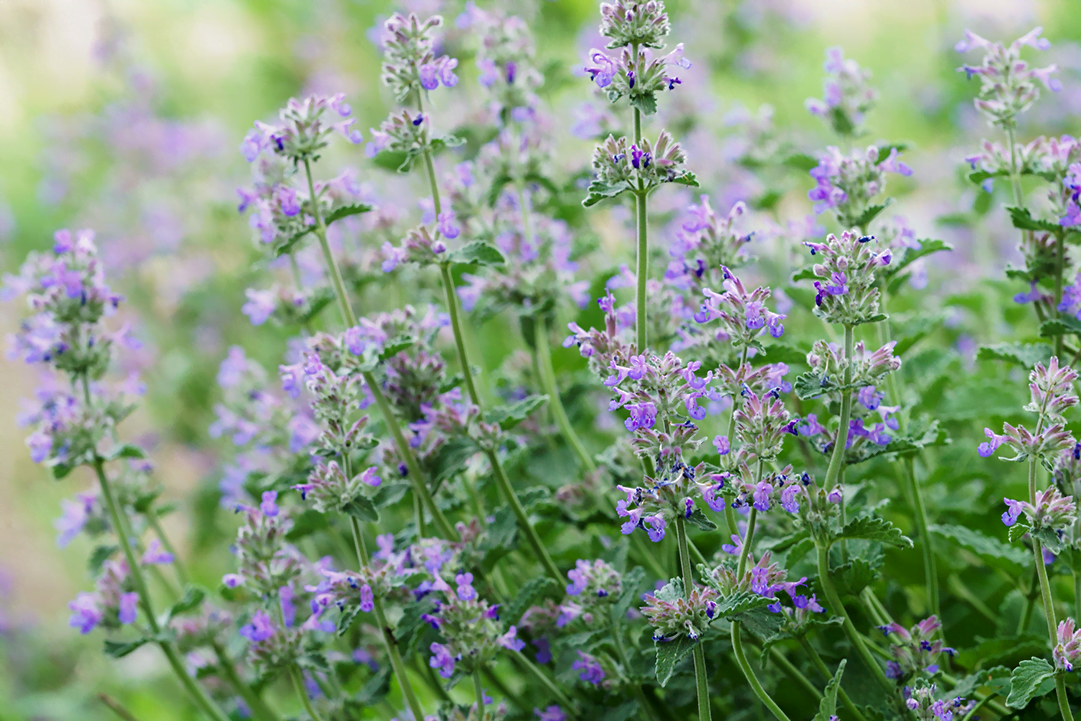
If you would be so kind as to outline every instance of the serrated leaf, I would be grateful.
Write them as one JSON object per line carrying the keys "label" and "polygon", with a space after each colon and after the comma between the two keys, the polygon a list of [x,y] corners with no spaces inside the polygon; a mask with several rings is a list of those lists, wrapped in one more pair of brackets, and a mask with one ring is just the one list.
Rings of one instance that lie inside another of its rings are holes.
{"label": "serrated leaf", "polygon": [[298,243],[306,236],[314,231],[314,225],[294,234],[279,244],[274,249],[275,257],[281,257],[292,252]]}
{"label": "serrated leaf", "polygon": [[989,564],[1001,567],[1006,566],[1012,570],[1019,566],[1024,567],[1032,562],[1032,556],[1021,549],[1008,545],[997,539],[983,534],[978,531],[957,525],[932,525],[930,530],[970,551]]}
{"label": "serrated leaf", "polygon": [[598,178],[592,181],[588,187],[587,192],[587,198],[581,202],[584,207],[590,207],[606,199],[613,198],[627,191],[633,192],[634,190],[630,184],[626,181],[621,181],[615,184],[610,184]]}
{"label": "serrated leaf", "polygon": [[885,519],[873,516],[867,516],[849,521],[835,538],[835,540],[844,538],[851,539],[863,539],[877,541],[892,546],[902,548],[912,548],[913,541],[904,535],[901,530]]}
{"label": "serrated leaf", "polygon": [[781,627],[774,634],[763,640],[762,649],[763,654],[767,653],[771,646],[781,641],[800,638],[808,634],[814,627],[825,626],[842,626],[844,621],[843,617],[837,616],[832,616],[828,618],[822,618],[827,614],[815,614],[810,616],[800,625],[795,627],[787,625]]}
{"label": "serrated leaf", "polygon": [[772,599],[747,591],[742,591],[728,596],[720,600],[717,605],[716,616],[730,619],[753,610],[775,603],[776,599]]}
{"label": "serrated leaf", "polygon": [[370,205],[359,203],[355,203],[336,208],[329,213],[324,218],[324,223],[328,226],[338,220],[355,215],[369,212],[374,208]]}
{"label": "serrated leaf", "polygon": [[686,523],[694,526],[704,531],[714,531],[718,529],[718,525],[705,515],[699,508],[695,507],[691,515],[685,519]]}
{"label": "serrated leaf", "polygon": [[793,153],[785,158],[782,162],[784,165],[806,172],[808,172],[819,165],[818,159],[806,153]]}
{"label": "serrated leaf", "polygon": [[754,364],[761,365],[779,363],[784,363],[789,365],[798,364],[806,365],[807,351],[794,345],[774,341],[766,346],[764,350],[754,355]]}
{"label": "serrated leaf", "polygon": [[458,474],[466,468],[470,460],[480,449],[473,440],[465,436],[458,436],[448,440],[439,450],[433,462],[434,471],[432,479],[433,491],[446,480]]}
{"label": "serrated leaf", "polygon": [[655,641],[656,653],[656,675],[658,683],[662,688],[666,685],[674,673],[677,666],[695,647],[696,642],[691,640],[685,634],[671,641]]}
{"label": "serrated leaf", "polygon": [[1032,658],[1021,662],[1013,671],[1011,677],[1010,691],[1005,704],[1011,708],[1022,709],[1034,698],[1047,694],[1054,689],[1054,668],[1045,660],[1041,658]]}
{"label": "serrated leaf", "polygon": [[192,584],[188,584],[183,597],[167,609],[165,616],[165,625],[175,617],[181,615],[191,612],[200,606],[206,598],[206,590],[199,586]]}
{"label": "serrated leaf", "polygon": [[823,697],[820,701],[818,713],[814,716],[813,721],[828,721],[836,714],[837,700],[840,683],[848,659],[841,659],[835,673],[824,688]]}
{"label": "serrated leaf", "polygon": [[1056,223],[1034,218],[1028,208],[1013,206],[1007,206],[1006,210],[1010,213],[1011,220],[1015,228],[1026,230],[1047,232],[1057,234],[1063,232],[1063,227]]}
{"label": "serrated leaf", "polygon": [[758,639],[763,641],[777,634],[785,623],[783,614],[772,612],[762,605],[738,614],[731,619],[740,623],[742,627]]}
{"label": "serrated leaf", "polygon": [[411,488],[410,483],[394,483],[384,482],[378,488],[373,496],[372,501],[378,509],[393,505],[399,502]]}
{"label": "serrated leaf", "polygon": [[677,577],[671,579],[660,589],[654,592],[655,598],[661,601],[677,601],[685,597],[684,586],[682,578]]}
{"label": "serrated leaf", "polygon": [[346,606],[341,609],[336,625],[336,633],[339,637],[345,635],[353,625],[357,617],[361,611],[359,603]]}
{"label": "serrated leaf", "polygon": [[128,655],[154,639],[147,637],[143,637],[133,641],[123,642],[119,642],[107,639],[104,642],[104,646],[103,650],[104,654],[113,658],[121,658]]}
{"label": "serrated leaf", "polygon": [[840,378],[834,379],[827,376],[820,376],[811,370],[797,377],[793,387],[798,397],[802,400],[811,400],[826,393],[854,389],[863,385],[855,383],[846,386],[842,383]]}
{"label": "serrated leaf", "polygon": [[635,94],[629,98],[630,105],[639,110],[643,115],[648,116],[655,114],[657,111],[657,101],[654,93]]}
{"label": "serrated leaf", "polygon": [[486,413],[485,420],[489,423],[498,423],[503,430],[508,430],[519,424],[542,405],[548,401],[548,395],[533,395],[515,403],[506,405],[497,406]]}
{"label": "serrated leaf", "polygon": [[1063,335],[1074,334],[1081,334],[1081,320],[1069,315],[1050,319],[1043,322],[1040,326],[1039,336],[1049,338]]}
{"label": "serrated leaf", "polygon": [[813,280],[818,277],[814,272],[813,267],[806,267],[792,274],[790,278],[790,283],[796,283],[809,280]]}
{"label": "serrated leaf", "polygon": [[612,608],[612,617],[615,622],[625,619],[628,611],[634,603],[640,599],[641,588],[645,575],[645,570],[641,567],[636,567],[624,574],[622,581],[622,591],[620,597]]}
{"label": "serrated leaf", "polygon": [[345,513],[367,523],[377,523],[379,519],[379,514],[378,510],[370,499],[362,495],[357,495],[340,509]]}
{"label": "serrated leaf", "polygon": [[493,266],[505,264],[505,259],[501,252],[493,245],[484,241],[477,240],[471,242],[460,248],[449,253],[446,260],[452,264],[469,264],[483,266]]}
{"label": "serrated leaf", "polygon": [[1043,343],[1028,344],[1022,343],[1001,343],[992,345],[980,347],[977,356],[978,360],[1000,360],[1019,365],[1030,370],[1036,363],[1047,363],[1053,352],[1051,345]]}
{"label": "serrated leaf", "polygon": [[306,509],[294,517],[292,525],[285,535],[286,540],[293,542],[326,528],[330,525],[325,514],[311,509]]}
{"label": "serrated leaf", "polygon": [[363,372],[371,372],[382,362],[407,349],[416,343],[416,339],[413,335],[401,334],[380,345],[371,345],[365,349],[359,364],[359,369]]}
{"label": "serrated leaf", "polygon": [[698,182],[695,174],[689,171],[686,171],[675,177],[662,181],[665,182],[692,187],[699,187],[699,182]]}
{"label": "serrated leaf", "polygon": [[892,199],[887,199],[885,203],[869,206],[861,215],[854,219],[851,225],[865,230],[878,215],[892,204]]}
{"label": "serrated leaf", "polygon": [[501,615],[511,624],[518,624],[524,612],[551,590],[559,586],[557,582],[549,576],[543,575],[530,579],[519,588],[516,595],[507,605]]}
{"label": "serrated leaf", "polygon": [[978,688],[987,685],[994,680],[1003,678],[1008,679],[1012,676],[1010,668],[999,665],[991,668],[975,672],[958,680],[956,685],[951,690],[951,694],[962,697],[972,696]]}
{"label": "serrated leaf", "polygon": [[831,570],[838,593],[842,595],[858,596],[864,589],[877,580],[880,576],[879,568],[882,563],[874,563],[863,558],[855,558]]}

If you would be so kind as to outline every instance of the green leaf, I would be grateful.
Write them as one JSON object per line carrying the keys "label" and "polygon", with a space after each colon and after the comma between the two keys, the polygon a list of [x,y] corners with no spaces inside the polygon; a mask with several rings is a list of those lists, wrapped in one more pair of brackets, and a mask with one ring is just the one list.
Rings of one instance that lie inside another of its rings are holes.
{"label": "green leaf", "polygon": [[505,264],[505,259],[501,252],[494,246],[484,241],[476,240],[448,254],[447,262],[454,264],[470,264],[482,266],[493,266]]}
{"label": "green leaf", "polygon": [[298,243],[306,236],[314,231],[314,225],[294,234],[287,239],[278,244],[274,249],[275,257],[281,257],[292,252]]}
{"label": "green leaf", "polygon": [[416,338],[410,335],[402,334],[389,340],[380,346],[372,345],[366,348],[360,360],[359,369],[363,372],[371,372],[377,367],[379,363],[407,349],[416,343]]}
{"label": "green leaf", "polygon": [[117,446],[110,450],[103,458],[107,461],[111,461],[123,458],[132,459],[144,459],[146,456],[144,449],[134,444],[126,443]]}
{"label": "green leaf", "polygon": [[953,247],[939,239],[920,239],[921,249],[905,248],[898,256],[894,257],[891,264],[877,273],[885,281],[888,292],[893,295],[900,286],[904,277],[901,271],[916,261],[922,258],[938,252],[947,251],[952,251]]}
{"label": "green leaf", "polygon": [[389,694],[390,688],[391,669],[390,664],[383,664],[378,671],[373,675],[367,681],[354,696],[345,699],[346,708],[352,711],[348,718],[359,718],[366,707],[374,706],[379,701]]}
{"label": "green leaf", "polygon": [[435,608],[435,600],[430,595],[406,604],[402,609],[402,615],[395,628],[394,635],[402,649],[402,653],[408,657],[408,650],[423,634],[423,630],[428,627],[428,622],[423,620],[422,616],[432,613]]}
{"label": "green leaf", "polygon": [[636,567],[624,574],[622,581],[622,592],[619,599],[612,607],[612,617],[615,622],[624,620],[630,607],[637,602],[640,597],[642,583],[645,577],[645,570],[641,567]]}
{"label": "green leaf", "polygon": [[1063,232],[1063,227],[1056,223],[1044,220],[1033,218],[1030,211],[1026,208],[1013,206],[1007,206],[1007,210],[1010,214],[1014,227],[1022,230],[1041,231],[1056,234]]}
{"label": "green leaf", "polygon": [[548,395],[534,395],[512,404],[497,406],[486,413],[485,420],[489,423],[498,423],[503,430],[508,430],[519,424],[542,405],[548,401]]}
{"label": "green leaf", "polygon": [[1011,676],[1011,670],[1005,666],[998,665],[991,668],[981,670],[959,679],[956,686],[951,691],[951,695],[963,697],[971,696],[979,688],[987,685],[993,681],[1004,678],[1008,680]]}
{"label": "green leaf", "polygon": [[891,523],[881,518],[873,516],[866,516],[848,522],[834,540],[845,538],[852,539],[863,539],[876,541],[899,548],[913,548],[913,542]]}
{"label": "green leaf", "polygon": [[1072,316],[1067,315],[1056,318],[1053,318],[1043,322],[1040,326],[1039,332],[1040,336],[1048,338],[1058,336],[1072,334],[1081,334],[1081,321]]}
{"label": "green leaf", "polygon": [[325,514],[311,509],[307,509],[293,517],[293,525],[285,535],[285,539],[291,542],[294,542],[311,534],[329,527],[329,523]]}
{"label": "green leaf", "polygon": [[772,604],[775,600],[747,591],[741,591],[723,598],[717,605],[716,615],[730,620],[739,615]]}
{"label": "green leaf", "polygon": [[798,626],[783,625],[773,634],[763,640],[762,653],[766,654],[771,646],[781,641],[800,638],[808,634],[816,626],[842,626],[844,621],[843,617],[837,616],[832,616],[828,618],[822,618],[825,614],[816,614],[809,617]]}
{"label": "green leaf", "polygon": [[796,272],[791,276],[790,281],[792,283],[796,283],[808,280],[813,280],[818,277],[814,272],[813,267],[807,267]]}
{"label": "green leaf", "polygon": [[660,589],[656,591],[654,595],[658,600],[665,601],[677,601],[685,597],[683,581],[680,577],[672,578]]}
{"label": "green leaf", "polygon": [[983,534],[978,531],[960,525],[932,525],[930,531],[948,539],[976,555],[987,564],[1008,570],[1011,574],[1019,568],[1032,564],[1032,555],[1023,550],[1007,544],[997,539]]}
{"label": "green leaf", "polygon": [[877,563],[863,558],[855,558],[831,570],[838,593],[843,596],[847,595],[858,597],[861,591],[876,581],[880,576],[881,558]]}
{"label": "green leaf", "polygon": [[783,614],[774,613],[763,606],[759,606],[739,614],[731,619],[740,623],[744,629],[763,642],[777,634],[784,625]]}
{"label": "green leaf", "polygon": [[510,624],[516,624],[521,618],[522,614],[549,592],[560,585],[548,575],[542,575],[531,579],[522,585],[518,590],[515,596],[506,606],[501,614]]}
{"label": "green leaf", "polygon": [[165,625],[175,617],[181,615],[191,612],[200,606],[206,598],[206,591],[202,587],[192,584],[188,584],[183,597],[167,609],[165,613]]}
{"label": "green leaf", "polygon": [[885,203],[870,206],[858,217],[854,219],[851,225],[865,230],[874,219],[883,211],[892,204],[893,199],[887,199]]}
{"label": "green leaf", "polygon": [[845,385],[840,382],[840,378],[823,377],[812,371],[808,371],[797,377],[793,387],[798,397],[802,400],[810,400],[827,393],[854,389],[863,385],[856,383]]}
{"label": "green leaf", "polygon": [[346,217],[369,212],[374,208],[369,205],[361,203],[357,203],[343,206],[336,208],[326,215],[324,219],[325,225],[329,226],[336,221]]}
{"label": "green leaf", "polygon": [[596,721],[625,721],[632,718],[639,718],[638,700],[631,699],[613,708],[605,708],[603,713],[598,716]]}
{"label": "green leaf", "polygon": [[105,561],[109,559],[120,547],[116,545],[98,545],[92,552],[88,560],[88,568],[91,574],[95,576],[97,575]]}
{"label": "green leaf", "polygon": [[336,633],[339,637],[345,635],[353,625],[360,612],[360,605],[358,603],[343,607],[340,612],[336,625]]}
{"label": "green leaf", "polygon": [[754,356],[754,364],[759,365],[778,363],[806,365],[807,351],[794,345],[778,342],[771,342],[765,349]]}
{"label": "green leaf", "polygon": [[672,641],[656,641],[656,677],[660,686],[664,687],[672,677],[678,664],[692,651],[696,643],[684,634]]}
{"label": "green leaf", "polygon": [[718,525],[705,515],[699,508],[695,507],[691,515],[685,519],[687,523],[696,527],[704,531],[714,531],[718,529]]}
{"label": "green leaf", "polygon": [[699,182],[698,182],[695,174],[689,171],[686,171],[681,174],[669,180],[663,181],[665,182],[692,187],[699,187]]}
{"label": "green leaf", "polygon": [[1030,369],[1037,363],[1047,363],[1053,352],[1051,345],[1044,343],[1029,344],[1019,343],[1001,343],[993,345],[980,347],[977,356],[978,360],[1000,360],[1019,365],[1026,369]]}
{"label": "green leaf", "polygon": [[611,185],[599,178],[592,180],[587,190],[587,198],[582,201],[583,207],[590,207],[606,199],[613,198],[626,191],[633,191],[632,186],[626,181],[621,181],[613,185]]}
{"label": "green leaf", "polygon": [[119,642],[107,639],[104,642],[104,647],[103,652],[108,656],[115,658],[121,658],[128,655],[154,639],[147,637],[143,637],[133,641],[125,642]]}
{"label": "green leaf", "polygon": [[64,478],[72,472],[77,465],[59,460],[54,460],[49,462],[49,467],[54,479],[59,480]]}
{"label": "green leaf", "polygon": [[383,482],[376,491],[372,499],[377,508],[382,508],[393,505],[400,501],[410,489],[411,485],[407,482],[397,483]]}
{"label": "green leaf", "polygon": [[377,523],[379,519],[379,513],[377,509],[370,499],[362,495],[358,495],[341,507],[342,511],[364,522],[373,523]]}
{"label": "green leaf", "polygon": [[840,682],[848,659],[842,659],[839,664],[837,670],[825,687],[823,693],[823,698],[820,700],[818,713],[814,717],[812,721],[829,721],[836,713],[838,691]]}
{"label": "green leaf", "polygon": [[1011,678],[1010,692],[1006,701],[1006,705],[1011,708],[1022,709],[1034,698],[1051,692],[1054,688],[1054,668],[1045,660],[1041,658],[1032,658],[1021,662],[1013,671]]}
{"label": "green leaf", "polygon": [[630,96],[629,101],[631,106],[639,110],[643,115],[648,116],[655,114],[657,111],[657,101],[654,93],[649,93],[637,94]]}
{"label": "green leaf", "polygon": [[786,157],[781,163],[785,165],[803,171],[808,172],[819,165],[818,159],[810,155],[803,153],[795,153]]}

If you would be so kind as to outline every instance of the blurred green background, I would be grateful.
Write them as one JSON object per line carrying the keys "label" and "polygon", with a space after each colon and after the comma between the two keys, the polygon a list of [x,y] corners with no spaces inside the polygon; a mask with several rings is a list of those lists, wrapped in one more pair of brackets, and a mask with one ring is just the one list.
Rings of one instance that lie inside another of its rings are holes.
{"label": "blurred green background", "polygon": [[[0,0],[0,265],[13,273],[29,250],[48,247],[57,227],[96,227],[104,253],[115,260],[116,283],[127,293],[146,348],[134,361],[149,385],[148,401],[126,430],[155,444],[153,455],[172,498],[213,507],[216,460],[204,442],[214,400],[214,373],[227,345],[239,343],[270,365],[280,358],[285,331],[251,327],[239,311],[255,257],[245,219],[235,213],[234,187],[247,182],[248,168],[235,148],[254,119],[269,117],[289,97],[312,89],[346,92],[362,129],[379,124],[389,104],[379,81],[379,55],[368,36],[380,17],[400,8],[389,3],[351,0]],[[903,196],[904,213],[925,230],[957,244],[963,254],[954,270],[932,273],[931,289],[965,290],[981,272],[997,278],[1014,241],[1012,229],[992,216],[975,230],[935,222],[935,218],[972,210],[976,191],[958,181],[960,160],[987,130],[970,109],[974,87],[954,71],[960,61],[951,48],[966,26],[993,38],[1012,39],[1036,24],[1043,25],[1066,88],[1058,97],[1045,99],[1023,135],[1081,131],[1081,7],[1076,0],[1033,2],[1022,0],[715,0],[676,0],[668,3],[674,22],[673,41],[683,41],[703,86],[689,83],[679,90],[689,103],[705,102],[701,131],[725,137],[725,116],[741,106],[773,105],[777,130],[805,150],[821,146],[827,134],[802,106],[807,97],[820,95],[822,51],[835,44],[872,71],[882,98],[870,121],[872,137],[909,140],[914,183],[894,182],[892,194]],[[28,367],[4,361],[0,398],[0,719],[110,719],[93,695],[101,690],[120,698],[140,719],[183,719],[186,707],[156,659],[139,654],[111,663],[99,656],[100,638],[80,636],[66,625],[67,603],[86,584],[86,542],[57,550],[52,525],[60,499],[82,489],[83,477],[56,483],[30,461],[14,418],[37,381]],[[591,84],[574,74],[596,21],[597,4],[586,0],[506,4],[529,19],[549,82],[543,98],[561,114],[591,96]],[[221,574],[225,543],[204,555],[207,529],[191,528],[182,512],[166,520],[188,554],[197,547],[196,572],[208,584]],[[808,212],[806,185],[785,185],[778,218],[800,217]],[[358,166],[362,180],[380,177],[360,147],[338,152],[330,162]],[[588,144],[567,141],[561,164],[571,171],[588,163]],[[689,161],[700,177],[724,177],[723,152],[704,159]],[[431,0],[406,7],[456,17],[462,5]],[[0,331],[11,332],[22,310],[12,303],[0,305]],[[462,62],[463,87],[475,83],[472,63]],[[486,349],[499,356],[498,340]]]}

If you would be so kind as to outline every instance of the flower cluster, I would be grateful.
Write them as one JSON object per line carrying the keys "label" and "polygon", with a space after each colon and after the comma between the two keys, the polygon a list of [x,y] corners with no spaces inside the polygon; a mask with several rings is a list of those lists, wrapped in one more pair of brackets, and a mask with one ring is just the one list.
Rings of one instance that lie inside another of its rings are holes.
{"label": "flower cluster", "polygon": [[955,697],[951,699],[935,699],[936,687],[933,683],[912,688],[906,701],[907,708],[913,712],[919,721],[953,721],[963,719],[976,705],[976,701],[967,701],[962,697]]}
{"label": "flower cluster", "polygon": [[1074,665],[1081,656],[1081,629],[1076,629],[1074,620],[1070,617],[1059,622],[1057,629],[1057,643],[1053,650],[1053,656],[1057,670],[1069,672],[1074,670]]}
{"label": "flower cluster", "polygon": [[809,171],[817,185],[808,192],[808,198],[815,202],[814,210],[817,215],[831,209],[843,228],[864,228],[884,206],[874,205],[873,200],[886,189],[886,171],[910,177],[912,169],[899,158],[900,151],[897,146],[889,147],[889,154],[882,159],[882,149],[871,144],[865,151],[856,151],[846,156],[836,147],[830,146],[819,157],[819,164]]}
{"label": "flower cluster", "polygon": [[1042,537],[1047,536],[1060,541],[1076,520],[1077,512],[1076,506],[1071,496],[1063,496],[1056,487],[1052,486],[1037,493],[1035,504],[1004,498],[1007,509],[1001,516],[1004,525],[1013,526],[1023,513],[1032,532]]}
{"label": "flower cluster", "polygon": [[845,230],[839,238],[833,234],[829,234],[824,242],[805,242],[812,255],[821,258],[813,266],[813,273],[819,280],[814,280],[816,313],[828,322],[851,326],[879,320],[879,291],[875,286],[875,273],[877,268],[887,266],[892,261],[892,252],[888,249],[877,251],[872,249],[873,236],[863,236]]}
{"label": "flower cluster", "polygon": [[383,26],[380,42],[384,55],[381,79],[390,88],[398,102],[402,102],[425,91],[435,90],[441,84],[445,87],[454,87],[459,80],[453,71],[457,67],[458,61],[445,55],[436,56],[434,50],[436,46],[435,30],[443,26],[443,18],[435,14],[422,22],[414,12],[407,17],[397,13],[386,20]]}
{"label": "flower cluster", "polygon": [[1054,464],[1058,452],[1074,447],[1075,441],[1063,424],[1062,411],[1077,404],[1078,398],[1073,392],[1072,383],[1079,376],[1068,366],[1060,366],[1057,356],[1051,358],[1047,366],[1038,362],[1029,375],[1031,401],[1024,408],[1039,415],[1037,432],[1033,433],[1024,427],[1003,423],[1003,435],[996,434],[989,428],[985,428],[986,442],[980,444],[977,451],[981,457],[990,457],[1004,444],[1017,454],[1006,460],[1019,462],[1035,457]]}
{"label": "flower cluster", "polygon": [[700,310],[693,316],[697,323],[706,323],[720,318],[723,330],[734,347],[755,345],[757,337],[768,331],[771,338],[780,338],[784,331],[783,321],[787,316],[769,310],[764,303],[771,297],[770,287],[761,286],[749,292],[740,280],[727,267],[721,266],[723,293],[718,293],[709,288],[702,289],[705,299]]}
{"label": "flower cluster", "polygon": [[653,639],[659,642],[670,642],[684,637],[696,642],[709,627],[716,615],[719,596],[716,590],[708,586],[694,588],[687,594],[680,579],[675,579],[655,593],[646,597],[646,605],[640,609],[649,621],[654,630]]}
{"label": "flower cluster", "polygon": [[860,66],[854,59],[845,59],[842,47],[837,46],[826,49],[826,60],[822,68],[828,74],[823,84],[823,99],[808,98],[805,104],[806,109],[813,114],[826,120],[838,135],[855,136],[861,133],[865,114],[873,108],[878,98],[878,92],[870,86],[871,72]]}
{"label": "flower cluster", "polygon": [[[797,609],[806,608],[814,613],[819,606],[815,596],[807,597],[797,591],[808,580],[804,577],[797,581],[788,581],[788,572],[772,560],[772,551],[765,551],[756,564],[753,560],[753,554],[748,553],[749,567],[740,575],[734,558],[728,559],[710,572],[709,583],[726,598],[736,593],[749,592],[774,601],[766,607],[773,613],[781,613],[783,607],[776,593],[782,590],[788,595]],[[734,556],[742,552],[743,539],[733,536],[735,543],[721,547],[725,552]]]}
{"label": "flower cluster", "polygon": [[[571,582],[566,587],[567,598],[560,604],[560,615],[556,622],[557,627],[562,627],[580,618],[587,624],[593,623],[595,617],[604,612],[619,600],[622,590],[622,576],[608,563],[600,559],[590,561],[578,559],[575,568],[566,573]],[[602,620],[607,617],[601,614]]]}
{"label": "flower cluster", "polygon": [[81,592],[69,604],[70,616],[69,625],[85,635],[98,626],[115,629],[122,625],[134,624],[137,618],[139,595],[135,590],[127,562],[123,560],[108,560],[102,565],[93,593]]}
{"label": "flower cluster", "polygon": [[964,64],[957,72],[966,72],[967,79],[978,75],[981,85],[979,96],[975,100],[975,107],[993,124],[1009,129],[1015,125],[1017,116],[1029,109],[1039,97],[1038,81],[1051,91],[1057,92],[1062,89],[1061,82],[1050,76],[1057,71],[1057,66],[1053,64],[1043,68],[1033,68],[1020,57],[1022,46],[1029,46],[1038,50],[1050,49],[1050,41],[1040,37],[1043,28],[1037,27],[1008,46],[987,40],[966,29],[964,38],[956,44],[955,49],[961,54],[977,48],[984,53],[981,63],[977,65]]}
{"label": "flower cluster", "polygon": [[740,233],[735,228],[736,220],[747,212],[746,205],[741,201],[734,204],[725,217],[718,217],[710,204],[709,195],[701,194],[699,203],[688,206],[684,219],[680,224],[675,239],[669,249],[670,260],[665,273],[665,280],[681,289],[699,293],[706,287],[714,287],[724,281],[719,269],[733,267],[744,260],[743,252],[755,233]]}
{"label": "flower cluster", "polygon": [[327,137],[336,130],[352,143],[357,144],[363,140],[360,131],[352,128],[356,119],[348,117],[352,114],[351,106],[345,102],[344,92],[331,96],[311,95],[301,100],[292,97],[279,112],[279,120],[275,125],[257,121],[254,128],[245,137],[240,149],[247,162],[253,162],[265,151],[286,158],[294,164],[318,160],[320,151],[328,145]]}
{"label": "flower cluster", "polygon": [[237,569],[236,573],[226,574],[221,581],[228,589],[241,587],[256,595],[276,595],[281,587],[286,586],[301,574],[306,562],[298,550],[286,541],[286,535],[292,526],[291,522],[281,511],[277,503],[278,492],[267,491],[262,494],[262,500],[258,506],[238,506],[236,511],[245,513],[245,523],[237,530],[237,538],[233,546]]}
{"label": "flower cluster", "polygon": [[647,138],[642,138],[640,145],[624,136],[617,138],[611,135],[594,149],[592,167],[598,179],[612,189],[629,189],[635,192],[648,192],[664,183],[684,182],[693,177],[685,167],[686,155],[681,146],[666,130],[662,130],[655,144]]}
{"label": "flower cluster", "polygon": [[451,678],[457,670],[467,675],[484,667],[493,660],[500,648],[518,651],[525,647],[525,643],[517,638],[517,627],[512,625],[505,632],[499,620],[498,607],[481,598],[473,585],[473,573],[456,574],[454,590],[435,573],[431,591],[441,594],[435,601],[434,610],[422,617],[445,639],[443,643],[434,642],[430,645],[431,657],[429,663],[432,668],[438,669],[442,677]]}
{"label": "flower cluster", "polygon": [[890,649],[894,659],[887,663],[887,676],[899,680],[924,674],[933,675],[939,670],[938,658],[943,653],[950,657],[957,655],[955,650],[945,646],[941,640],[935,640],[936,632],[941,629],[941,624],[935,615],[921,621],[908,630],[895,622],[878,627],[886,637],[892,639]]}
{"label": "flower cluster", "polygon": [[535,67],[535,49],[533,39],[526,22],[520,17],[506,14],[497,10],[483,10],[470,3],[458,19],[457,26],[473,28],[480,38],[475,61],[479,74],[478,81],[492,97],[493,114],[521,122],[531,118],[538,101],[534,91],[544,80]]}

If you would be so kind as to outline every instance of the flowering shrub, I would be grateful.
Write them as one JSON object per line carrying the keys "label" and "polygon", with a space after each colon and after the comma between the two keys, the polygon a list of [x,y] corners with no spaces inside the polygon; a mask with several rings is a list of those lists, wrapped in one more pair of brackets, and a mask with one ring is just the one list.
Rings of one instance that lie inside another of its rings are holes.
{"label": "flowering shrub", "polygon": [[[120,277],[93,230],[63,230],[4,280],[5,296],[25,301],[10,355],[40,370],[43,383],[21,419],[31,460],[74,487],[57,523],[60,546],[91,538],[90,579],[68,606],[74,631],[102,636],[106,656],[162,658],[201,719],[649,720],[772,717],[857,720],[1073,717],[1081,639],[1074,617],[1081,602],[1081,444],[1075,436],[1081,329],[1081,276],[1069,252],[1081,239],[1081,143],[1069,136],[1020,140],[1042,91],[1063,91],[1054,63],[1038,69],[1027,59],[1051,47],[1038,28],[1005,46],[967,31],[955,48],[991,135],[956,164],[974,198],[970,232],[996,202],[996,179],[1011,190],[1002,211],[1019,243],[1018,261],[985,288],[1006,295],[1019,342],[1005,342],[980,284],[968,293],[928,290],[958,256],[930,225],[884,215],[920,182],[918,157],[904,142],[868,141],[879,96],[870,72],[838,47],[827,49],[822,97],[805,102],[833,143],[805,153],[772,125],[769,110],[739,122],[743,150],[730,159],[763,186],[804,184],[808,214],[777,223],[791,208],[776,198],[731,193],[703,146],[692,103],[698,58],[660,0],[601,2],[598,34],[570,81],[540,62],[530,22],[471,2],[449,23],[441,14],[394,13],[373,31],[391,109],[379,126],[363,130],[346,93],[304,93],[236,139],[251,176],[237,191],[257,265],[252,288],[230,283],[230,302],[252,325],[219,352],[211,420],[197,436],[218,459],[217,483],[198,505],[208,562],[181,551],[160,520],[172,510],[148,442],[128,431],[146,387],[133,359],[142,348]],[[560,129],[545,83],[566,81],[592,102],[575,123],[578,155]],[[995,459],[1025,464],[1027,488],[1014,478]],[[243,244],[243,220],[228,225],[228,242]],[[956,328],[981,323],[983,346]]]}

